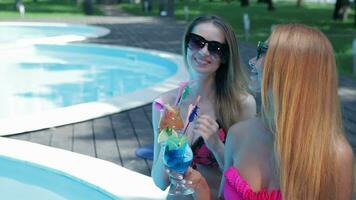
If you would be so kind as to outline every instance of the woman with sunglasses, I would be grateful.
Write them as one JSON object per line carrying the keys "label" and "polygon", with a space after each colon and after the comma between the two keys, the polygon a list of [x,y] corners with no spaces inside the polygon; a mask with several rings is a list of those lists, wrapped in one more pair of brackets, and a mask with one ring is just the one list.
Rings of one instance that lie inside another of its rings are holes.
{"label": "woman with sunglasses", "polygon": [[[198,118],[188,127],[188,135],[194,156],[193,161],[193,167],[199,171],[206,179],[211,188],[217,194],[218,189],[220,182],[216,177],[221,177],[221,171],[224,161],[224,145],[226,134],[224,130],[228,130],[229,127],[236,122],[248,119],[254,116],[256,112],[256,107],[254,98],[246,91],[247,85],[246,76],[240,64],[239,50],[237,44],[237,40],[231,27],[220,18],[216,16],[201,16],[192,21],[186,30],[183,41],[183,54],[184,60],[190,75],[190,81],[188,84],[190,88],[190,93],[180,104],[181,112],[182,116],[186,116],[188,105],[194,103],[197,96],[200,96],[199,111]],[[169,185],[169,179],[162,160],[162,147],[157,143],[158,131],[158,124],[160,117],[160,112],[153,108],[153,126],[155,130],[154,160],[151,174],[156,185],[163,190]],[[159,101],[171,104],[174,104],[178,89],[160,95]]]}
{"label": "woman with sunglasses", "polygon": [[[222,182],[223,193],[226,200],[268,199],[279,200],[350,200],[352,196],[353,164],[353,151],[343,135],[342,122],[337,91],[338,85],[337,71],[332,46],[324,34],[317,30],[303,25],[290,24],[288,25],[277,25],[264,48],[268,52],[262,51],[262,43],[259,44],[257,57],[250,62],[262,78],[261,86],[262,100],[261,116],[236,124],[229,129],[225,150],[224,176]],[[207,193],[206,185],[200,183],[201,188],[195,191],[203,191],[203,195]]]}

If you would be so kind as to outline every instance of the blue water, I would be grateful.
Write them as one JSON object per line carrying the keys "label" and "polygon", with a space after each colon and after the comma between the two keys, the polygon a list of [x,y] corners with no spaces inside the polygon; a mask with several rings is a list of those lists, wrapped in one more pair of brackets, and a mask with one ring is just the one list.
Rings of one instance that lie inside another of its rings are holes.
{"label": "blue water", "polygon": [[178,173],[183,174],[188,168],[191,164],[192,163],[193,155],[192,151],[188,144],[187,144],[182,148],[181,148],[174,150],[169,150],[168,145],[166,146],[164,156],[164,164],[170,169]]}
{"label": "blue water", "polygon": [[[160,57],[138,52],[130,51],[120,48],[106,48],[94,45],[73,44],[63,45],[36,45],[36,51],[42,55],[46,55],[67,61],[66,63],[60,62],[44,62],[40,63],[30,62],[22,62],[18,65],[24,70],[35,70],[40,69],[45,72],[58,73],[75,71],[82,73],[80,79],[82,80],[56,84],[48,84],[44,85],[48,90],[44,92],[38,91],[28,91],[15,94],[27,98],[41,98],[55,101],[58,106],[62,107],[81,103],[90,102],[108,99],[112,97],[126,94],[152,85],[160,82],[173,75],[178,67],[175,64],[167,59],[160,58]],[[60,102],[55,100],[61,99]]]}
{"label": "blue water", "polygon": [[27,49],[22,49],[11,51],[11,55],[0,55],[2,62],[0,83],[3,91],[0,95],[0,103],[3,108],[0,117],[6,117],[6,115],[27,114],[34,113],[39,111],[62,107],[84,103],[108,100],[118,96],[125,95],[161,82],[167,79],[176,73],[178,65],[167,58],[162,57],[158,55],[131,49],[96,45],[92,44],[75,44],[55,45],[39,44]]}
{"label": "blue water", "polygon": [[117,197],[93,185],[83,181],[65,173],[42,166],[35,164],[14,159],[2,156],[0,156],[0,164],[1,168],[0,173],[0,199],[22,200],[26,199],[27,200],[109,200],[118,199]]}

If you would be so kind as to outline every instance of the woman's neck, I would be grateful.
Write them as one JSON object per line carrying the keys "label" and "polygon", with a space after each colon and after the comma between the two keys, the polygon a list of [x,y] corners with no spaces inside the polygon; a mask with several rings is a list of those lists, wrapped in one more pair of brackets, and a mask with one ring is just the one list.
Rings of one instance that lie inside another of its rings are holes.
{"label": "woman's neck", "polygon": [[196,78],[191,80],[193,80],[193,85],[191,89],[192,93],[195,97],[196,96],[200,95],[202,101],[203,100],[213,100],[215,96],[215,86],[214,77],[210,76],[206,77],[194,77]]}

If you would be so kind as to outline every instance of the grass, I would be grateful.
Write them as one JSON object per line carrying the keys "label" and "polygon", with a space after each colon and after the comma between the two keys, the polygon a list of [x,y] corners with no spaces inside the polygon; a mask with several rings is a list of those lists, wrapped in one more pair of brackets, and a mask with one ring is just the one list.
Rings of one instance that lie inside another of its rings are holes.
{"label": "grass", "polygon": [[[189,6],[189,20],[202,14],[215,14],[221,16],[229,22],[233,27],[237,35],[240,40],[245,40],[243,26],[243,13],[248,14],[251,22],[251,26],[249,42],[254,43],[261,40],[264,41],[269,36],[272,25],[282,23],[303,23],[317,28],[324,32],[331,42],[334,48],[339,72],[344,75],[352,76],[352,42],[355,37],[356,40],[356,27],[353,23],[354,14],[353,10],[345,22],[338,21],[336,22],[332,20],[334,5],[328,4],[308,3],[297,9],[295,1],[291,2],[274,1],[275,11],[267,11],[267,4],[258,4],[252,1],[250,7],[241,7],[238,1],[234,1],[227,3],[220,0],[213,0],[213,3],[206,0],[194,0],[184,2],[180,0],[175,0],[175,17],[179,20],[185,20],[184,10],[184,6]],[[158,16],[158,1],[154,0],[153,5],[153,9],[151,13],[143,13],[141,5],[137,4],[124,4],[118,5],[124,10],[136,15],[149,15]]]}
{"label": "grass", "polygon": [[[87,16],[83,12],[82,6],[77,6],[75,0],[37,0],[36,3],[31,0],[23,0],[25,7],[26,13],[25,18],[44,18],[75,17],[80,17]],[[19,12],[16,9],[15,4],[16,0],[0,0],[0,19],[4,18],[8,19],[9,18],[20,18]],[[96,5],[94,8],[94,15],[103,15]]]}

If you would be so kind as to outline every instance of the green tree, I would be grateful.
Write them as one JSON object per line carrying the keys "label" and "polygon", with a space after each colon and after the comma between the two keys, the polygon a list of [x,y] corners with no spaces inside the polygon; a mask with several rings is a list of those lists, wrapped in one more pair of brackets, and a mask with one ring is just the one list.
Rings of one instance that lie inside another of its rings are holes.
{"label": "green tree", "polygon": [[84,13],[88,15],[92,15],[94,12],[93,4],[93,0],[84,0],[83,5],[83,9]]}
{"label": "green tree", "polygon": [[297,0],[297,7],[301,7],[303,3],[303,0]]}

